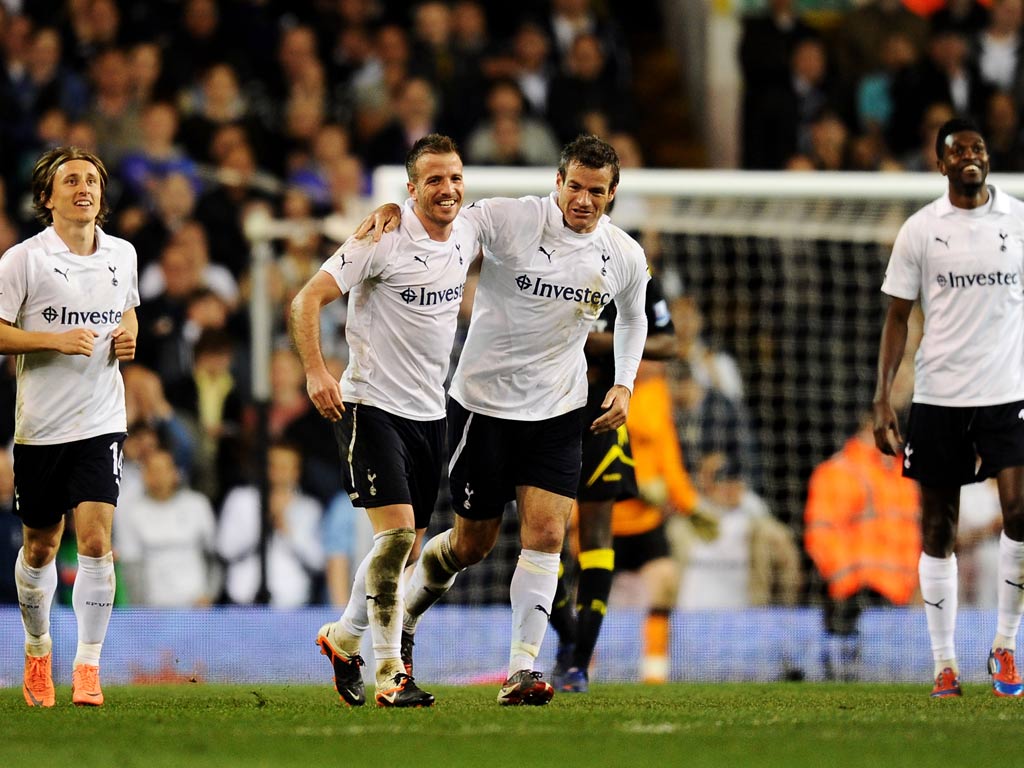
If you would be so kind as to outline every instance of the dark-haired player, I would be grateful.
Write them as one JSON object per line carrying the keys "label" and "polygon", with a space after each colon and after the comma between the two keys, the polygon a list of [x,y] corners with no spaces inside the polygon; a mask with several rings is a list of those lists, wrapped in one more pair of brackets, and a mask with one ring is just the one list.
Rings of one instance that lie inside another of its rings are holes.
{"label": "dark-haired player", "polygon": [[[997,627],[988,662],[994,691],[997,696],[1020,697],[1024,689],[1014,661],[1016,639],[1024,607],[1024,204],[987,182],[989,153],[978,126],[958,117],[943,124],[936,137],[937,168],[948,180],[948,192],[913,215],[903,225],[895,242],[882,288],[891,298],[882,334],[874,406],[874,438],[879,449],[890,455],[902,455],[903,473],[919,482],[922,495],[922,545],[919,574],[934,662],[934,698],[961,696],[954,642],[957,607],[957,563],[954,553],[961,486],[996,477],[1005,527],[1000,541]],[[907,437],[904,443],[891,399],[892,385],[904,353],[911,309],[919,299],[924,315],[924,334],[915,361],[915,385]]]}

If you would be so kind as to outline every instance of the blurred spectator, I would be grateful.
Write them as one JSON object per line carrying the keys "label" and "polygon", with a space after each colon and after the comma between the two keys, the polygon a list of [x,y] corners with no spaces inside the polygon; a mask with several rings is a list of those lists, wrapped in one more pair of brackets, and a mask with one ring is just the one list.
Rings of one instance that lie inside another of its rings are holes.
{"label": "blurred spectator", "polygon": [[629,53],[623,41],[620,28],[607,14],[599,15],[596,10],[597,3],[592,0],[550,0],[551,13],[546,19],[548,26],[548,37],[555,42],[552,50],[558,70],[566,71],[568,60],[575,42],[581,35],[590,35],[596,38],[603,55],[604,73],[617,90],[628,86],[632,75]]}
{"label": "blurred spectator", "polygon": [[917,51],[911,41],[904,33],[896,31],[886,35],[882,42],[881,67],[866,74],[856,83],[855,106],[859,128],[873,135],[888,137],[892,117],[894,110],[894,94],[901,79],[912,76],[912,71],[917,61]]}
{"label": "blurred spectator", "polygon": [[161,187],[161,182],[172,173],[184,176],[194,188],[198,186],[195,163],[174,143],[178,128],[179,120],[177,109],[170,103],[157,101],[148,104],[142,109],[140,121],[140,145],[135,149],[127,152],[121,162],[119,174],[124,184],[125,192],[147,209],[152,208]]}
{"label": "blurred spectator", "polygon": [[117,168],[126,154],[141,144],[140,106],[133,98],[129,76],[129,59],[122,48],[108,48],[98,52],[89,67],[91,85],[93,93],[90,106],[83,118],[95,129],[99,153],[104,157],[108,167]]}
{"label": "blurred spectator", "polygon": [[928,105],[924,112],[918,131],[919,143],[916,149],[900,157],[900,161],[905,170],[919,172],[933,172],[936,168],[937,157],[935,150],[935,141],[937,132],[945,122],[955,116],[955,109],[947,102],[940,101]]}
{"label": "blurred spectator", "polygon": [[261,174],[258,169],[252,147],[247,143],[239,143],[228,148],[217,166],[217,183],[199,199],[196,210],[196,217],[203,226],[208,236],[211,260],[228,268],[236,278],[241,277],[249,262],[250,246],[243,232],[243,217],[252,204],[260,204],[271,198],[271,194],[260,188]]}
{"label": "blurred spectator", "polygon": [[855,679],[859,651],[858,620],[863,608],[874,605],[907,605],[914,598],[918,581],[918,561],[921,552],[920,503],[918,484],[902,476],[901,457],[888,457],[876,449],[873,433],[871,412],[866,413],[856,434],[848,440],[839,452],[816,468],[809,481],[805,519],[805,546],[827,588],[824,616],[826,634],[823,661],[828,679]]}
{"label": "blurred spectator", "polygon": [[1009,91],[1019,100],[1024,98],[1024,60],[1021,55],[1022,29],[1024,22],[1024,8],[1021,0],[993,0],[988,24],[973,36],[967,38],[972,44],[971,58],[976,61],[981,81],[990,89]]}
{"label": "blurred spectator", "polygon": [[14,484],[13,461],[9,450],[5,448],[0,451],[0,604],[17,604],[18,600],[15,578],[15,564],[22,545],[23,534],[21,520],[14,512]]}
{"label": "blurred spectator", "polygon": [[927,18],[932,29],[948,27],[957,29],[969,37],[973,37],[981,30],[988,25],[989,17],[988,3],[983,4],[977,0],[947,0]]}
{"label": "blurred spectator", "polygon": [[369,168],[387,164],[404,165],[409,150],[418,139],[438,129],[436,122],[438,111],[437,95],[429,81],[420,77],[411,77],[402,84],[394,101],[394,118],[370,139],[362,155],[364,161]]}
{"label": "blurred spectator", "polygon": [[[298,485],[302,470],[302,457],[298,447],[285,443],[275,443],[270,447],[267,458],[269,522],[271,529],[266,551],[266,569],[269,603],[275,607],[296,607],[308,604],[313,598],[324,567],[324,557],[320,539],[321,505],[314,499],[301,493]],[[250,604],[256,600],[260,581],[259,547],[261,524],[261,507],[258,489],[252,486],[242,486],[232,490],[224,501],[217,536],[217,550],[227,565],[225,588],[227,598],[235,604]]]}
{"label": "blurred spectator", "polygon": [[231,370],[235,345],[234,337],[222,330],[206,329],[198,338],[193,351],[194,361],[188,373],[171,382],[167,388],[167,396],[179,417],[189,425],[195,438],[196,450],[192,486],[217,503],[232,485],[237,483],[241,475],[241,440],[242,398]]}
{"label": "blurred spectator", "polygon": [[848,170],[848,151],[849,129],[835,112],[825,111],[810,124],[808,154],[816,170],[829,171],[839,171]]}
{"label": "blurred spectator", "polygon": [[961,492],[956,544],[959,583],[958,604],[996,610],[998,606],[997,584],[998,586],[999,542],[1002,529],[1002,509],[999,501],[997,481],[992,477],[986,481],[963,486]]}
{"label": "blurred spectator", "polygon": [[987,104],[985,126],[986,146],[988,150],[991,168],[999,172],[1014,173],[1024,171],[1024,142],[1022,138],[1019,112],[1011,94],[1003,91],[996,91],[990,96]]}
{"label": "blurred spectator", "polygon": [[165,101],[173,103],[178,94],[164,71],[164,52],[156,41],[144,40],[133,45],[128,51],[130,66],[129,71],[132,97],[136,103],[145,105],[153,101]]}
{"label": "blurred spectator", "polygon": [[747,412],[742,404],[727,397],[714,387],[710,387],[696,376],[689,362],[675,361],[670,364],[669,373],[675,427],[688,472],[694,477],[698,471],[701,457],[714,453],[722,453],[735,458],[749,485],[756,491],[762,484],[760,457],[756,448]]}
{"label": "blurred spectator", "polygon": [[733,356],[723,351],[710,348],[703,338],[704,316],[694,299],[687,296],[681,296],[671,301],[670,309],[677,334],[679,357],[689,363],[692,375],[706,387],[713,389],[735,402],[741,402],[744,395],[743,381],[737,362]]}
{"label": "blurred spectator", "polygon": [[210,65],[184,93],[183,102],[183,116],[179,132],[179,140],[190,157],[200,163],[222,163],[228,151],[215,152],[214,141],[219,129],[225,126],[235,126],[241,129],[241,137],[259,154],[263,152],[267,143],[265,126],[250,113],[248,102],[241,90],[236,70],[228,63],[218,61]]}
{"label": "blurred spectator", "polygon": [[629,92],[607,74],[605,53],[602,48],[602,43],[596,35],[583,33],[575,38],[568,52],[562,72],[552,78],[549,89],[546,116],[560,142],[565,143],[586,131],[586,116],[595,112],[605,116],[609,123],[609,129],[628,130],[632,128],[632,109]]}
{"label": "blurred spectator", "polygon": [[661,364],[642,362],[629,408],[627,425],[640,497],[619,502],[614,505],[612,517],[615,557],[615,579],[609,605],[629,603],[628,592],[631,575],[638,575],[642,592],[638,602],[649,609],[644,628],[641,675],[645,682],[664,682],[668,680],[669,617],[676,604],[680,580],[678,565],[671,556],[666,531],[665,519],[668,514],[693,514],[698,507],[698,495],[684,467],[677,440],[672,428],[671,401]]}
{"label": "blurred spectator", "polygon": [[[193,273],[195,289],[188,298],[190,302],[196,290],[210,291],[223,303],[226,310],[230,312],[238,306],[240,289],[238,284],[231,272],[224,266],[210,262],[206,231],[199,223],[193,220],[183,220],[171,236],[170,243],[186,250],[189,258],[189,269]],[[144,301],[160,296],[166,290],[165,272],[161,265],[151,264],[140,273],[140,295]],[[193,341],[198,337],[198,333],[190,333],[186,327],[185,334],[187,340]]]}
{"label": "blurred spectator", "polygon": [[346,605],[349,599],[354,570],[373,546],[373,530],[368,517],[361,508],[355,508],[346,492],[340,492],[333,497],[327,507],[323,520],[323,542],[325,557],[326,596],[329,603],[336,606]]}
{"label": "blurred spectator", "polygon": [[[991,90],[981,79],[975,62],[971,60],[968,41],[961,33],[953,29],[936,29],[930,35],[927,47],[927,55],[918,65],[911,76],[899,80],[893,89],[894,109],[892,120],[894,124],[890,134],[891,149],[897,156],[910,148],[907,142],[920,135],[910,129],[921,125],[925,112],[930,105],[941,102],[950,104],[958,116],[971,116],[981,122],[987,97]],[[934,169],[934,160],[927,168]]]}
{"label": "blurred spectator", "polygon": [[928,21],[907,9],[900,0],[869,0],[844,15],[837,29],[836,58],[842,82],[851,87],[866,75],[883,67],[881,59],[884,38],[896,32],[902,33],[918,53],[923,51],[929,29]]}
{"label": "blurred spectator", "polygon": [[525,114],[523,94],[512,80],[500,79],[491,84],[487,99],[488,118],[471,133],[466,142],[465,152],[467,162],[472,164],[523,165],[548,165],[557,164],[560,152],[558,143],[550,128],[542,121],[530,117]]}
{"label": "blurred spectator", "polygon": [[546,116],[550,83],[555,71],[550,58],[550,41],[541,27],[531,22],[525,22],[518,27],[513,40],[512,61],[508,75],[516,80],[533,114],[539,116]]}
{"label": "blurred spectator", "polygon": [[[160,378],[152,371],[139,364],[135,363],[123,369],[127,417],[127,423],[132,426],[127,439],[131,446],[125,450],[132,455],[129,460],[141,467],[141,463],[151,448],[159,444],[167,448],[174,457],[176,465],[186,473],[191,473],[195,461],[196,440],[188,425],[179,418],[167,398]],[[122,480],[122,498],[131,485],[131,480]],[[135,490],[141,490],[141,479]],[[133,431],[139,433],[137,440]]]}
{"label": "blurred spectator", "polygon": [[217,591],[213,561],[216,527],[216,520],[209,500],[205,495],[181,486],[179,472],[170,453],[158,447],[145,458],[143,466],[144,495],[130,504],[120,506],[114,525],[115,545],[130,601],[136,605],[182,608],[209,605]]}
{"label": "blurred spectator", "polygon": [[189,353],[191,345],[195,340],[187,340],[184,336],[188,300],[196,290],[202,287],[202,274],[195,254],[186,247],[170,242],[163,249],[160,260],[164,288],[162,293],[147,299],[141,309],[136,360],[153,370],[165,381],[171,382],[183,376],[191,364]]}
{"label": "blurred spectator", "polygon": [[795,43],[790,61],[790,76],[785,83],[766,87],[754,93],[746,103],[748,111],[743,123],[756,127],[743,137],[744,145],[743,164],[746,169],[778,170],[782,168],[789,157],[799,152],[810,153],[810,125],[827,109],[835,106],[835,98],[828,77],[828,63],[824,42],[809,36]]}
{"label": "blurred spectator", "polygon": [[678,605],[685,610],[714,609],[738,609],[775,604],[796,605],[801,584],[800,555],[792,530],[774,517],[763,499],[748,489],[737,461],[717,452],[701,457],[697,479],[703,508],[717,520],[717,534],[711,541],[696,535],[686,517],[670,520],[670,527],[677,523],[686,532],[680,537],[683,549],[676,554],[682,559],[683,570]]}
{"label": "blurred spectator", "polygon": [[234,37],[223,29],[217,0],[186,0],[178,20],[180,26],[172,32],[166,49],[174,53],[166,62],[167,75],[174,89],[179,91],[190,87],[217,62],[228,62],[233,65],[239,64],[242,58],[233,42]]}
{"label": "blurred spectator", "polygon": [[[761,128],[755,117],[759,111],[758,96],[763,90],[768,89],[778,92],[786,88],[790,81],[790,64],[795,45],[802,40],[817,36],[815,30],[804,22],[796,12],[794,0],[771,0],[765,13],[743,16],[739,53],[739,58],[743,84],[742,133],[745,141]],[[748,152],[744,151],[744,167],[752,167],[747,160]]]}
{"label": "blurred spectator", "polygon": [[365,63],[353,76],[352,85],[355,95],[354,137],[358,151],[365,160],[367,148],[376,134],[383,130],[393,116],[393,101],[409,77],[410,47],[406,31],[396,24],[384,24],[376,32],[373,43],[373,53]]}
{"label": "blurred spectator", "polygon": [[147,267],[159,262],[160,255],[174,233],[191,220],[195,212],[196,198],[195,188],[188,175],[172,171],[160,179],[152,196],[154,206],[148,211],[139,228],[132,233],[132,241],[135,245],[138,256],[138,266],[140,275],[144,274]]}

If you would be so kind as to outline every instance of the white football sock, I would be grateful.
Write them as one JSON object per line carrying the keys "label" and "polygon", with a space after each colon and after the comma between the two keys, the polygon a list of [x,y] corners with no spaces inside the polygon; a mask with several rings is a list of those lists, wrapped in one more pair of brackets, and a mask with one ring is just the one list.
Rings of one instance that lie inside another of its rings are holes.
{"label": "white football sock", "polygon": [[369,627],[366,596],[366,576],[373,554],[372,548],[360,563],[355,573],[349,599],[347,605],[338,621],[333,624],[328,634],[328,638],[334,646],[350,656],[359,654],[361,646],[361,638]]}
{"label": "white football sock", "polygon": [[1000,537],[998,571],[998,614],[996,635],[992,648],[1004,648],[1011,651],[1016,650],[1016,640],[1024,608],[1024,543],[1012,540],[1003,532]]}
{"label": "white football sock", "polygon": [[450,589],[462,568],[453,552],[451,544],[453,529],[449,529],[430,539],[423,548],[421,555],[409,576],[406,588],[406,601],[403,628],[405,632],[414,633],[420,617]]}
{"label": "white football sock", "polygon": [[400,657],[400,644],[403,609],[403,571],[415,540],[415,531],[411,528],[395,528],[376,534],[365,579],[366,601],[376,666],[376,676],[378,687],[392,680],[397,674],[406,672]]}
{"label": "white football sock", "polygon": [[78,554],[78,568],[72,592],[72,603],[77,620],[78,642],[74,665],[86,664],[98,667],[102,648],[112,610],[115,591],[115,576],[112,552],[97,558]]}
{"label": "white football sock", "polygon": [[512,610],[512,639],[510,652],[509,677],[523,669],[532,670],[544,638],[557,585],[560,553],[548,553],[532,550],[522,549],[510,584],[510,598]]}
{"label": "white football sock", "polygon": [[15,566],[15,579],[25,636],[26,653],[33,656],[43,656],[51,651],[52,643],[49,632],[51,607],[58,583],[58,574],[55,560],[40,568],[29,567],[24,558],[24,548],[19,550]]}
{"label": "white football sock", "polygon": [[957,672],[954,638],[958,600],[957,575],[957,563],[956,556],[952,555],[948,558],[934,558],[922,552],[919,561],[919,573],[921,593],[924,601],[928,628],[936,674],[946,667],[950,667]]}

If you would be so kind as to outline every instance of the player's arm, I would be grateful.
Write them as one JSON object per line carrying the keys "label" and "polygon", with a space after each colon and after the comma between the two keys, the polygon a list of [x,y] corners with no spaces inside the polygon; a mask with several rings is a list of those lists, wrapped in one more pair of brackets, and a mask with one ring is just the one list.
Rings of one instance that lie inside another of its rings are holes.
{"label": "player's arm", "polygon": [[323,307],[340,298],[342,293],[335,279],[325,271],[318,271],[296,295],[290,306],[289,329],[293,344],[302,362],[306,375],[308,395],[320,414],[332,422],[339,420],[345,409],[342,400],[340,384],[328,370],[322,354],[320,343],[320,315]]}
{"label": "player's arm", "polygon": [[644,308],[648,274],[644,271],[638,273],[634,280],[616,298],[618,310],[613,336],[613,347],[615,366],[615,382],[606,395],[601,407],[605,412],[592,423],[591,432],[599,433],[615,429],[625,423],[634,381],[643,352],[647,334],[647,318]]}
{"label": "player's arm", "polygon": [[902,442],[897,416],[891,402],[891,393],[894,380],[904,355],[908,334],[908,324],[914,301],[909,299],[893,297],[890,302],[882,332],[878,359],[876,388],[873,401],[873,425],[875,442],[879,450],[888,455],[898,455]]}
{"label": "player's arm", "polygon": [[130,361],[134,359],[135,355],[138,330],[138,321],[136,312],[134,307],[123,313],[121,321],[112,333],[112,349],[114,357],[120,361]]}
{"label": "player's arm", "polygon": [[49,351],[67,355],[76,355],[91,356],[98,333],[90,329],[78,328],[58,333],[24,330],[13,326],[9,321],[0,320],[0,354],[18,354]]}

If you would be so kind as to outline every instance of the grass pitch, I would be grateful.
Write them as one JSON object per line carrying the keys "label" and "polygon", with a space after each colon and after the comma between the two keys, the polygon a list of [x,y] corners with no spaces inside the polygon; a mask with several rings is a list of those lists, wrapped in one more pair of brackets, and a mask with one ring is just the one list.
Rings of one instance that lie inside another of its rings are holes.
{"label": "grass pitch", "polygon": [[105,687],[107,705],[98,709],[72,707],[68,687],[58,687],[58,705],[49,711],[25,707],[19,688],[0,689],[0,765],[12,768],[46,765],[178,767],[233,766],[390,766],[408,768],[508,765],[595,768],[606,766],[880,766],[979,765],[1004,763],[1015,749],[1024,717],[1024,701],[996,699],[985,685],[967,685],[963,700],[929,700],[927,683],[913,685],[789,683],[642,686],[596,684],[588,695],[559,695],[546,707],[503,708],[495,704],[496,686],[458,687],[426,686],[439,697],[435,708],[422,710],[347,709],[328,685],[211,685]]}

